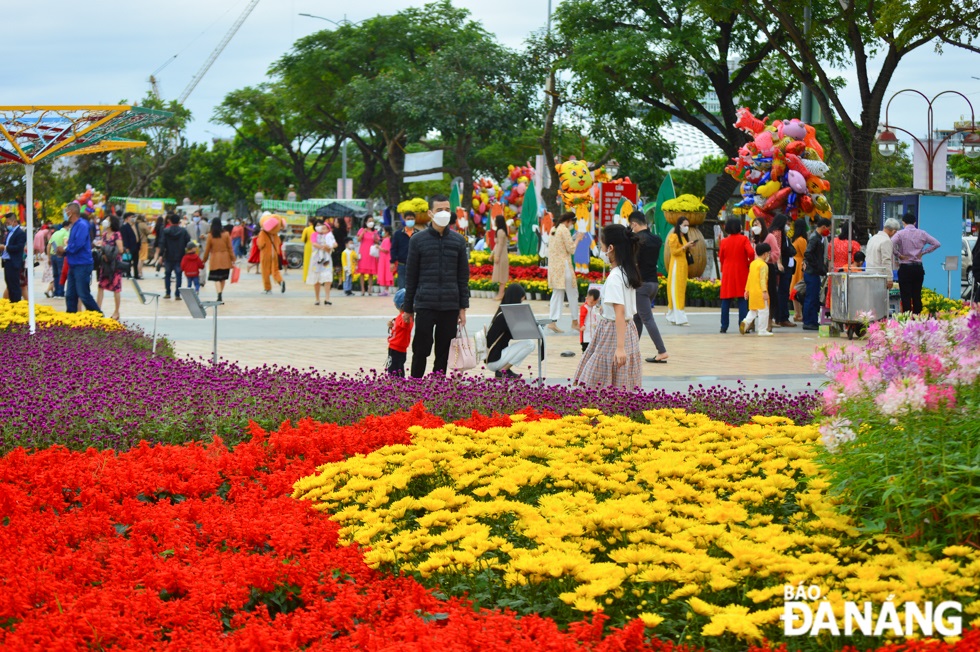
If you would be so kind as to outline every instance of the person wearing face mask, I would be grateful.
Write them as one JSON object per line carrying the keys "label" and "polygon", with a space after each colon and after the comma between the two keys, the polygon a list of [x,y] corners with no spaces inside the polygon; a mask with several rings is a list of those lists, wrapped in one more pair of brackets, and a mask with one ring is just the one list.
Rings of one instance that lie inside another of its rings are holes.
{"label": "person wearing face mask", "polygon": [[320,305],[320,295],[321,287],[325,289],[324,305],[332,305],[330,298],[330,291],[333,278],[333,272],[332,253],[337,246],[335,238],[326,224],[318,218],[315,222],[314,231],[310,239],[312,252],[305,283],[314,286],[315,300],[315,305]]}
{"label": "person wearing face mask", "polygon": [[235,257],[239,258],[245,255],[244,246],[244,228],[239,220],[234,220],[233,223],[230,235]]}
{"label": "person wearing face mask", "polygon": [[679,326],[689,326],[688,318],[685,312],[686,302],[686,293],[689,264],[694,261],[690,252],[694,245],[688,237],[690,226],[687,217],[682,217],[677,220],[674,228],[667,237],[667,245],[670,252],[670,259],[668,269],[667,291],[668,309],[666,316],[666,322]]}
{"label": "person wearing face mask", "polygon": [[389,296],[389,293],[394,293],[394,275],[392,270],[393,266],[391,262],[391,229],[387,226],[383,226],[380,230],[379,237],[381,238],[380,253],[378,260],[378,267],[377,282],[381,289],[381,296]]}
{"label": "person wearing face mask", "polygon": [[637,262],[639,237],[623,225],[612,224],[603,227],[601,242],[601,257],[609,262],[611,270],[601,290],[601,319],[590,343],[576,371],[572,384],[590,387],[620,387],[630,390],[640,386],[642,379],[642,362],[637,331],[632,322],[636,309],[636,291],[642,284],[642,277]]}
{"label": "person wearing face mask", "polygon": [[313,250],[312,245],[312,237],[314,233],[315,226],[318,220],[314,215],[308,218],[308,223],[301,234],[301,241],[304,246],[302,269],[302,281],[306,283],[311,258]]}
{"label": "person wearing face mask", "polygon": [[193,214],[190,222],[187,227],[187,230],[191,236],[192,240],[199,242],[202,240],[202,236],[206,233],[204,224],[202,224],[202,219],[200,210],[196,210]]}
{"label": "person wearing face mask", "polygon": [[[770,256],[768,264],[768,295],[773,298],[777,297],[778,281],[778,269],[776,264],[770,261],[780,260],[781,248],[775,233],[770,233],[763,219],[755,218],[751,227],[753,247],[763,243],[770,245]],[[764,329],[772,331],[773,315],[770,311],[767,323],[761,325]],[[755,327],[759,327],[758,323]]]}
{"label": "person wearing face mask", "polygon": [[360,277],[362,296],[366,296],[372,285],[377,274],[377,268],[380,251],[378,234],[375,228],[375,221],[373,217],[369,217],[362,228],[357,233],[359,244],[359,257],[357,271]]}
{"label": "person wearing face mask", "polygon": [[459,326],[465,327],[467,310],[469,306],[469,268],[466,241],[461,235],[448,228],[454,216],[450,215],[448,197],[437,195],[431,199],[431,226],[415,234],[409,241],[408,259],[406,269],[406,290],[403,319],[408,320],[414,316],[415,330],[411,376],[418,378],[424,375],[428,357],[435,346],[433,373],[445,374],[448,364],[450,346]]}
{"label": "person wearing face mask", "polygon": [[510,237],[506,222],[503,216],[497,216],[495,220],[495,245],[492,254],[493,268],[491,280],[498,284],[499,289],[495,298],[496,302],[502,300],[509,281],[509,260],[508,247],[510,243]]}
{"label": "person wearing face mask", "polygon": [[548,284],[552,292],[549,315],[552,322],[546,328],[556,333],[564,332],[556,325],[561,316],[564,300],[567,296],[573,322],[573,328],[577,328],[578,310],[578,289],[572,261],[576,248],[586,235],[580,231],[573,239],[569,226],[575,222],[575,213],[567,212],[560,216],[549,240],[548,267]]}
{"label": "person wearing face mask", "polygon": [[403,289],[405,286],[405,269],[408,257],[409,241],[415,231],[415,218],[416,216],[414,212],[407,212],[403,214],[404,228],[394,233],[392,237],[390,255],[392,268],[392,272],[397,274],[396,283],[398,289]]}
{"label": "person wearing face mask", "polygon": [[804,272],[803,277],[806,288],[804,299],[803,318],[804,330],[819,330],[819,308],[821,301],[821,284],[823,279],[827,274],[826,257],[826,239],[830,233],[831,220],[821,217],[817,221],[815,230],[809,236],[806,250],[804,254]]}

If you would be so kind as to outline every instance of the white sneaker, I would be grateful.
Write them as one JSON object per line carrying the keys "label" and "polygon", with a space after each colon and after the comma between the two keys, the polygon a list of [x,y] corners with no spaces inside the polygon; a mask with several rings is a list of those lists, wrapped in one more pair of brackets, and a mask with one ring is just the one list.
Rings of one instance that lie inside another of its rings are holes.
{"label": "white sneaker", "polygon": [[771,332],[763,329],[758,332],[758,336],[763,337],[771,337],[775,335]]}

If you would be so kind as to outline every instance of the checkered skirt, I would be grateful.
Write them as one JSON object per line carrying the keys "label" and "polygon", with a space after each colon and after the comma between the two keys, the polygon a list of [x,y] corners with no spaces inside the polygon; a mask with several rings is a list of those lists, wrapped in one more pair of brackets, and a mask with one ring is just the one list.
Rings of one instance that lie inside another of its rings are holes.
{"label": "checkered skirt", "polygon": [[600,318],[597,329],[576,371],[572,384],[590,387],[604,387],[611,386],[632,389],[640,387],[642,380],[642,363],[637,332],[631,321],[626,323],[625,350],[627,359],[626,364],[621,367],[616,367],[614,361],[616,349],[616,329],[615,322]]}

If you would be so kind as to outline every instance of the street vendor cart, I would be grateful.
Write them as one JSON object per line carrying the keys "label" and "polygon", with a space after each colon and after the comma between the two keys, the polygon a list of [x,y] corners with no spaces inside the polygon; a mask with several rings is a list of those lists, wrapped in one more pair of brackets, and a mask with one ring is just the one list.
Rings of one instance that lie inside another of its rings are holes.
{"label": "street vendor cart", "polygon": [[[877,321],[889,317],[889,297],[887,284],[890,279],[887,275],[864,271],[856,271],[852,263],[839,269],[834,266],[834,246],[827,247],[830,291],[830,321],[842,331],[846,331],[849,341],[856,334],[860,335],[864,326],[871,321]],[[847,216],[840,218],[832,216],[831,234],[837,234],[837,220],[845,222],[850,226],[851,218]],[[848,227],[848,253],[852,250],[853,229]]]}

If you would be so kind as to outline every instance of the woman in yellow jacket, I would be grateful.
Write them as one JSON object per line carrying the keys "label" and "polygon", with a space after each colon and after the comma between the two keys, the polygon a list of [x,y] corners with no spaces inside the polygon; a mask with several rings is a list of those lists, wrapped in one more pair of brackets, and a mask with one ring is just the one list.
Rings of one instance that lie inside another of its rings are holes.
{"label": "woman in yellow jacket", "polygon": [[687,238],[690,227],[687,217],[681,217],[667,238],[667,244],[670,254],[668,269],[667,292],[668,310],[665,318],[669,323],[679,326],[689,326],[688,318],[685,312],[686,291],[688,278],[688,255],[694,244]]}

